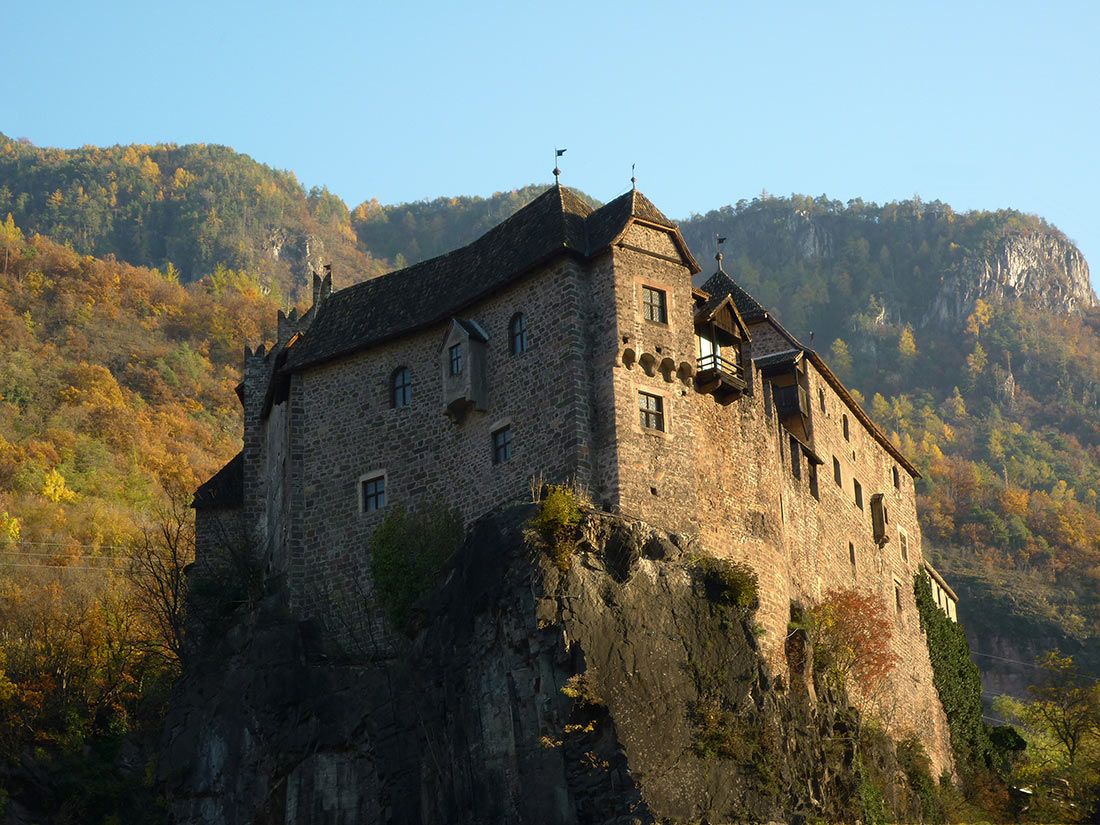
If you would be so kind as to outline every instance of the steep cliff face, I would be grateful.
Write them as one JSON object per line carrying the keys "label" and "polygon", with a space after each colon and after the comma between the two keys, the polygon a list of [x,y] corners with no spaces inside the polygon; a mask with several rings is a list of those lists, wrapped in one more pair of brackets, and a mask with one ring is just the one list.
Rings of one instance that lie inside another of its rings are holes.
{"label": "steep cliff face", "polygon": [[1025,301],[1028,305],[1070,314],[1075,314],[1096,307],[1099,301],[1091,286],[1088,265],[1079,250],[1064,238],[1048,233],[1005,236],[988,257],[969,256],[945,276],[924,320],[952,326],[965,322],[978,299],[1014,299]]}
{"label": "steep cliff face", "polygon": [[[420,633],[397,657],[379,662],[343,662],[308,629],[284,618],[274,601],[242,621],[180,681],[159,768],[174,819],[177,823],[471,823],[605,823],[803,821],[810,816],[852,822],[858,801],[853,761],[860,723],[838,697],[797,678],[790,688],[772,679],[757,652],[751,625],[714,602],[691,565],[690,543],[606,516],[590,515],[579,551],[566,574],[524,544],[520,533],[531,508],[515,508],[479,523],[422,609]],[[894,808],[914,816],[915,799],[900,793]]]}

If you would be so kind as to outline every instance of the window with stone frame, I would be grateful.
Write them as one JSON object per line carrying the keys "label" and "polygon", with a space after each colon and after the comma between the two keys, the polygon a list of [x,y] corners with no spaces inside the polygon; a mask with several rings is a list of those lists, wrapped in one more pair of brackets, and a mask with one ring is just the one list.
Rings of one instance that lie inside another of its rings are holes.
{"label": "window with stone frame", "polygon": [[639,391],[639,402],[640,424],[645,428],[665,432],[664,400],[661,396]]}
{"label": "window with stone frame", "polygon": [[840,462],[834,455],[833,460],[833,472],[835,484],[839,487],[842,487],[842,476]]}
{"label": "window with stone frame", "polygon": [[511,354],[516,355],[526,352],[528,348],[527,327],[526,316],[522,313],[517,313],[512,318],[509,327],[510,350]]}
{"label": "window with stone frame", "polygon": [[508,461],[512,455],[512,435],[510,425],[499,428],[492,432],[492,440],[493,460],[494,464],[499,464]]}
{"label": "window with stone frame", "polygon": [[461,375],[463,368],[463,347],[461,343],[456,343],[449,348],[449,356],[450,374],[453,376]]}
{"label": "window with stone frame", "polygon": [[403,408],[411,405],[411,374],[409,368],[405,367],[400,367],[391,374],[391,406],[395,408]]}
{"label": "window with stone frame", "polygon": [[366,476],[360,480],[360,504],[361,512],[367,513],[383,509],[386,504],[386,477],[385,473]]}
{"label": "window with stone frame", "polygon": [[892,477],[893,485],[895,489],[900,490],[900,475],[897,466],[892,467]]}
{"label": "window with stone frame", "polygon": [[853,478],[853,485],[854,502],[862,511],[863,507],[863,494],[862,487],[859,481]]}
{"label": "window with stone frame", "polygon": [[665,291],[650,286],[642,286],[642,295],[643,317],[647,320],[662,323],[667,323],[667,300]]}
{"label": "window with stone frame", "polygon": [[842,417],[842,424],[843,436],[846,441],[850,440],[849,420],[845,413]]}
{"label": "window with stone frame", "polygon": [[899,546],[901,557],[904,562],[908,563],[909,559],[908,546],[908,535],[904,528],[898,527],[899,539]]}

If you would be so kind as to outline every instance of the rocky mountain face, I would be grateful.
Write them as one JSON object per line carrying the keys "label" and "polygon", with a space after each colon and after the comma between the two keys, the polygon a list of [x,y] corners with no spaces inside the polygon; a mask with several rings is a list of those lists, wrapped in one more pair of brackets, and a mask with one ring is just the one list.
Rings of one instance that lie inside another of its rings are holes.
{"label": "rocky mountain face", "polygon": [[[441,585],[420,603],[419,632],[392,657],[377,661],[347,661],[313,629],[286,619],[276,596],[236,622],[179,681],[159,766],[173,820],[178,823],[274,823],[300,825],[327,823],[619,823],[766,821],[854,821],[859,803],[853,762],[860,721],[839,696],[800,678],[788,686],[770,676],[757,651],[751,622],[716,604],[690,563],[694,551],[688,540],[594,513],[583,523],[583,539],[567,573],[525,544],[521,534],[532,507],[517,506],[478,522],[444,574]],[[904,817],[919,816],[919,804],[911,793],[891,793],[889,804]],[[884,776],[898,769],[889,752],[862,757],[881,761]]]}
{"label": "rocky mountain face", "polygon": [[1079,314],[1100,305],[1091,285],[1088,265],[1080,251],[1064,237],[1050,233],[1033,233],[1007,236],[985,257],[970,256],[946,274],[925,316],[924,321],[952,327],[964,323],[973,310],[976,300],[1017,299],[1032,306],[1066,314]]}
{"label": "rocky mountain face", "polygon": [[[1090,282],[1088,265],[1079,250],[1056,229],[1029,216],[957,216],[947,207],[907,202],[885,207],[835,204],[796,197],[741,205],[694,217],[680,225],[682,233],[706,272],[712,271],[717,236],[725,237],[724,251],[728,261],[744,255],[761,272],[763,296],[782,314],[810,273],[827,273],[823,287],[838,292],[837,276],[871,294],[912,321],[954,329],[965,323],[977,300],[1018,299],[1033,307],[1074,315],[1100,306]],[[995,228],[957,229],[968,221],[994,223]],[[825,299],[835,311],[840,294],[832,294]],[[858,301],[851,309],[863,310]]]}

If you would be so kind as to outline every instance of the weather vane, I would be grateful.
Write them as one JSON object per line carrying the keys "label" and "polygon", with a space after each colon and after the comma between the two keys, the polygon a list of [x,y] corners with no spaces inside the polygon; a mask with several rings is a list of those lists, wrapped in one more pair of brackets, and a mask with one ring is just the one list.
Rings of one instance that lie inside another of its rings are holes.
{"label": "weather vane", "polygon": [[632,163],[632,176],[631,178],[632,188],[636,190],[636,184],[637,180],[635,174],[635,165],[637,164]]}
{"label": "weather vane", "polygon": [[558,184],[561,171],[558,165],[558,159],[568,150],[564,149],[559,149],[555,148],[555,166],[553,170],[553,173],[555,177],[555,183]]}
{"label": "weather vane", "polygon": [[722,254],[722,246],[725,242],[728,239],[716,233],[716,252],[715,259],[718,263],[719,270],[721,270]]}

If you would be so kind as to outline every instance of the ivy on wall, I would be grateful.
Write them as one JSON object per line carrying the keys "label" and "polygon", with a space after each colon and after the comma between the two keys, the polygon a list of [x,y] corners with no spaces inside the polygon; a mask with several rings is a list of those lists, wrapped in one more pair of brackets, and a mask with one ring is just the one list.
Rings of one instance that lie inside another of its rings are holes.
{"label": "ivy on wall", "polygon": [[922,569],[914,577],[914,589],[921,627],[925,634],[933,670],[933,679],[949,724],[951,743],[959,772],[964,774],[988,768],[993,762],[994,749],[990,736],[990,727],[982,719],[981,684],[979,669],[970,661],[970,650],[962,626],[949,619],[935,603],[928,578]]}

